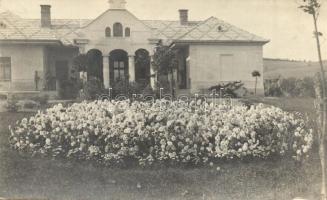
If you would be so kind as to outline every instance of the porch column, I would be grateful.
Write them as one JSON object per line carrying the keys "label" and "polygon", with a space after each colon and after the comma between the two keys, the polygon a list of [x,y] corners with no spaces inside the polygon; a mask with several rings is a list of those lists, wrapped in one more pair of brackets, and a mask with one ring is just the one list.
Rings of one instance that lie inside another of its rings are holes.
{"label": "porch column", "polygon": [[134,55],[130,55],[128,56],[129,66],[129,80],[130,82],[134,82],[135,80],[135,57]]}
{"label": "porch column", "polygon": [[155,89],[155,87],[157,75],[156,75],[154,70],[153,69],[153,63],[152,65],[153,61],[153,55],[150,55],[150,77],[151,75],[150,80],[150,85],[152,89]]}
{"label": "porch column", "polygon": [[109,66],[109,56],[103,56],[103,77],[104,85],[106,89],[109,89],[110,85]]}

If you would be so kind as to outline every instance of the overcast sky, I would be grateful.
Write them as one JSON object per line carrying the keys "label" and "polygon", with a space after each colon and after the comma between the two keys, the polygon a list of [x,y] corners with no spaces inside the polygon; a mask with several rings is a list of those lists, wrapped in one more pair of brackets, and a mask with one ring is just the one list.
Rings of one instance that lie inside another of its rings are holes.
{"label": "overcast sky", "polygon": [[[275,58],[284,58],[302,60],[317,60],[317,56],[315,42],[313,36],[313,30],[312,17],[304,13],[297,8],[302,0],[127,0],[127,9],[140,19],[178,19],[178,9],[184,8],[189,9],[189,16],[190,20],[202,20],[212,16],[222,19],[232,24],[263,37],[272,40],[264,46],[264,57]],[[109,7],[107,0],[2,0],[1,6],[5,9],[10,10],[22,17],[31,18],[39,18],[40,12],[39,4],[52,4],[52,18],[95,18],[103,12]],[[321,31],[325,35],[321,38],[323,59],[327,59],[327,0],[320,0],[322,4],[320,19],[319,24]]]}

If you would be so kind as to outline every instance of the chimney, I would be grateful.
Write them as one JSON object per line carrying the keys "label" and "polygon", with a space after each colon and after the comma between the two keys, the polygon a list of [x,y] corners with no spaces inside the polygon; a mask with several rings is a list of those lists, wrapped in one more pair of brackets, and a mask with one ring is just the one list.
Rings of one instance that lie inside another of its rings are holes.
{"label": "chimney", "polygon": [[41,27],[46,28],[50,28],[51,26],[51,5],[40,5],[41,9]]}
{"label": "chimney", "polygon": [[186,9],[181,9],[179,10],[180,18],[180,24],[183,25],[187,25],[188,23],[188,10]]}

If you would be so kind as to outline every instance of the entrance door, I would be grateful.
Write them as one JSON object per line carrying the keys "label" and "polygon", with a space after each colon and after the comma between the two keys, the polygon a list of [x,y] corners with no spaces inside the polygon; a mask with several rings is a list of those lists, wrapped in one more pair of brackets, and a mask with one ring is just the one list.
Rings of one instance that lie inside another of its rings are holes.
{"label": "entrance door", "polygon": [[110,65],[110,85],[113,85],[118,82],[123,81],[128,81],[128,53],[122,50],[115,50],[110,53],[110,62],[109,67]]}

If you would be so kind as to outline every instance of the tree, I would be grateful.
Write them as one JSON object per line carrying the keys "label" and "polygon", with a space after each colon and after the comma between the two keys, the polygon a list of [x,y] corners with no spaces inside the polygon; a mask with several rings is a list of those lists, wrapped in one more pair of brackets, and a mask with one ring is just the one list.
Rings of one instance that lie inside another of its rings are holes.
{"label": "tree", "polygon": [[258,77],[262,76],[261,75],[259,71],[255,70],[252,72],[252,76],[255,77],[255,94],[256,96],[257,86],[257,81]]}
{"label": "tree", "polygon": [[316,100],[319,104],[318,126],[319,138],[319,153],[321,164],[322,173],[321,194],[321,200],[327,200],[326,191],[326,177],[325,146],[326,123],[327,109],[326,102],[326,79],[322,60],[320,43],[320,39],[319,37],[323,35],[318,29],[318,23],[319,12],[321,5],[318,0],[301,0],[304,2],[298,7],[305,12],[311,15],[313,19],[314,29],[314,34],[316,42],[318,56],[320,67],[320,79],[319,83],[320,83],[318,87],[321,86],[321,91],[317,92],[316,96],[317,96]]}
{"label": "tree", "polygon": [[87,71],[87,56],[84,54],[79,54],[78,56],[74,57],[73,62],[73,67],[76,71],[80,72],[83,71]]}
{"label": "tree", "polygon": [[178,62],[176,56],[177,52],[173,49],[168,46],[163,45],[162,42],[159,42],[156,47],[153,57],[153,62],[154,70],[157,76],[157,82],[160,78],[159,82],[161,81],[165,81],[165,80],[169,82],[171,95],[174,97],[175,95],[175,81],[174,72],[177,68],[177,64]]}

